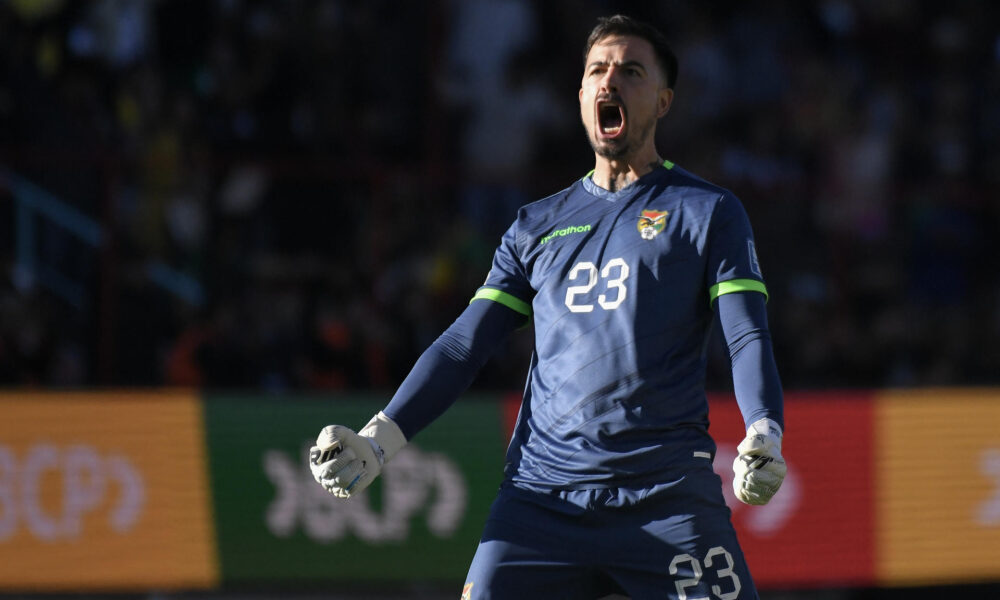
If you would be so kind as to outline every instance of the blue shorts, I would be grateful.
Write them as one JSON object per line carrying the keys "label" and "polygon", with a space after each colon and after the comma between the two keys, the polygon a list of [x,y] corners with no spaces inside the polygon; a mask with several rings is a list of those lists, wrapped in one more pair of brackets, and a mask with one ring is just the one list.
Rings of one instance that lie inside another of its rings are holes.
{"label": "blue shorts", "polygon": [[709,464],[663,484],[642,490],[598,489],[547,493],[529,491],[505,482],[493,504],[465,584],[463,600],[597,599],[612,594],[625,594],[634,600],[702,598],[725,600],[759,599],[730,520],[730,512],[723,499],[720,480]]}

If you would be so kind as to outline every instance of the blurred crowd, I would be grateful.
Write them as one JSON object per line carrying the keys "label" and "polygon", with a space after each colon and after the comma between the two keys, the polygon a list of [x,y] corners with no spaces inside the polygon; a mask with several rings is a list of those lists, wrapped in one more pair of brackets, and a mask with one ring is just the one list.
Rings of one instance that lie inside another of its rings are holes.
{"label": "blurred crowd", "polygon": [[[584,39],[598,16],[621,11],[658,24],[670,38],[681,63],[675,103],[656,135],[661,155],[739,195],[750,214],[771,296],[768,315],[785,388],[1000,384],[1000,125],[1000,8],[981,1],[860,0],[689,2],[466,0],[417,2],[322,0],[255,1],[251,0],[8,0],[0,3],[0,261],[0,384],[17,386],[182,385],[266,391],[392,389],[427,345],[456,317],[487,273],[493,250],[520,205],[558,191],[591,169],[594,160],[579,123],[577,99]],[[532,344],[529,329],[507,340],[475,385],[481,389],[520,389]],[[71,225],[27,205],[22,180],[33,183],[102,232],[98,243],[86,243]],[[729,386],[724,346],[716,339],[710,353],[711,387]]]}

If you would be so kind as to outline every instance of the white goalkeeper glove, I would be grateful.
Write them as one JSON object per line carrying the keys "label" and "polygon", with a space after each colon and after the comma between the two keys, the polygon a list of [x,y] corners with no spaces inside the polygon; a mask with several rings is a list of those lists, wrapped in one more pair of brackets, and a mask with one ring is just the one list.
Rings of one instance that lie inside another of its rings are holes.
{"label": "white goalkeeper glove", "polygon": [[765,418],[754,422],[747,430],[747,437],[738,445],[738,455],[733,464],[734,475],[733,486],[736,497],[745,504],[758,505],[766,504],[774,495],[781,485],[787,470],[786,464],[781,455],[782,429],[775,421]]}
{"label": "white goalkeeper glove", "polygon": [[362,430],[356,433],[348,427],[337,425],[326,426],[320,433],[315,444],[310,450],[309,461],[314,478],[329,492],[340,498],[347,498],[366,489],[381,472],[382,468],[408,441],[394,421],[380,411]]}

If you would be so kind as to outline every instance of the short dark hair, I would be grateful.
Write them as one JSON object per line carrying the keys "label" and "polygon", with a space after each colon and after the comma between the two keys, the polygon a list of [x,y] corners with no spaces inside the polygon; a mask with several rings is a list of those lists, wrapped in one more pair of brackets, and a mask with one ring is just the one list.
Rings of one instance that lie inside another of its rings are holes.
{"label": "short dark hair", "polygon": [[654,27],[646,23],[625,15],[618,14],[608,17],[600,17],[597,24],[589,34],[583,54],[585,63],[593,46],[602,39],[614,36],[634,36],[645,40],[651,44],[667,83],[667,87],[673,88],[676,82],[678,70],[678,61],[665,36]]}

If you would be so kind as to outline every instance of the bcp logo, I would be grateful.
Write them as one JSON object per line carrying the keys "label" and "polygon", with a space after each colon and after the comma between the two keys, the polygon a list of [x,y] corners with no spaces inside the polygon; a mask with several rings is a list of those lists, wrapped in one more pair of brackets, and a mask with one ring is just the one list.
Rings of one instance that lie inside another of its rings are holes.
{"label": "bcp logo", "polygon": [[267,528],[277,537],[288,538],[301,529],[309,538],[322,543],[332,542],[352,534],[369,543],[403,542],[409,538],[412,518],[421,515],[426,521],[426,527],[436,537],[445,539],[453,536],[467,513],[469,487],[458,465],[443,453],[425,451],[415,444],[408,444],[383,469],[379,484],[382,489],[380,507],[374,508],[369,489],[347,500],[337,498],[324,490],[313,478],[304,459],[279,450],[267,450],[262,459],[263,468],[275,488],[276,494],[266,513]]}
{"label": "bcp logo", "polygon": [[41,541],[75,540],[85,535],[85,525],[105,528],[120,535],[129,532],[141,518],[147,493],[142,476],[127,456],[100,452],[92,446],[82,444],[66,446],[40,442],[31,445],[19,453],[7,446],[0,445],[0,543],[10,540],[22,531]]}

